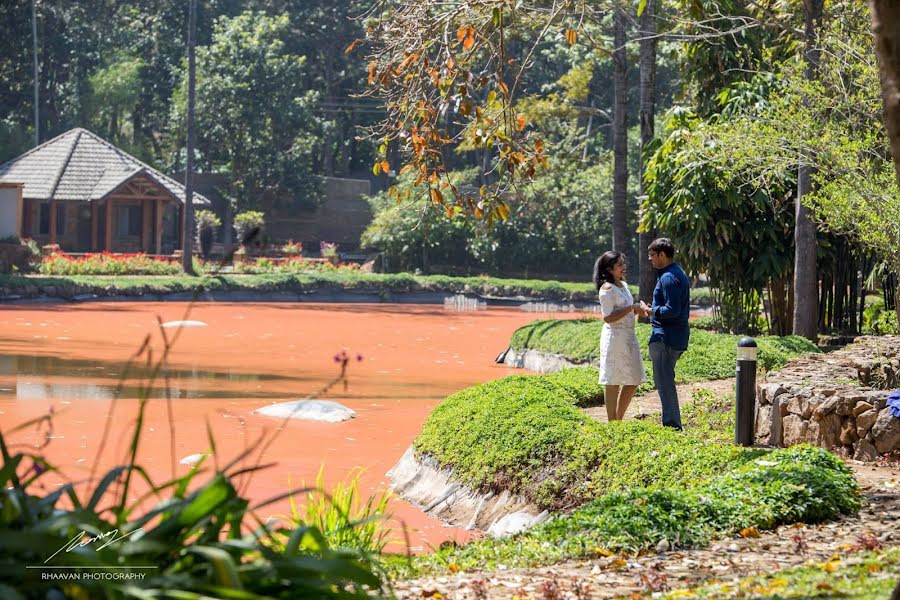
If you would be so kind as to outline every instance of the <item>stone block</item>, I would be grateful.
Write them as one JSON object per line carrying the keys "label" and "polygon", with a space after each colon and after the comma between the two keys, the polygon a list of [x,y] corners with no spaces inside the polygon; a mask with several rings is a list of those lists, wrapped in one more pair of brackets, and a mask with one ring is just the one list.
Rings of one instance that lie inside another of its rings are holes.
{"label": "stone block", "polygon": [[763,383],[758,386],[758,393],[757,393],[759,404],[762,405],[772,404],[774,399],[776,396],[785,392],[785,388],[779,383]]}
{"label": "stone block", "polygon": [[757,443],[768,444],[770,443],[772,424],[772,406],[768,405],[761,405],[757,407],[755,427],[755,439]]}
{"label": "stone block", "polygon": [[812,414],[813,408],[809,400],[798,396],[791,397],[785,404],[784,402],[786,413],[798,415],[804,419],[804,420],[809,419]]}
{"label": "stone block", "polygon": [[809,421],[802,419],[799,415],[789,414],[783,418],[783,445],[787,447],[796,444],[803,443],[806,439],[807,432],[809,425]]}
{"label": "stone block", "polygon": [[851,418],[845,418],[842,422],[839,439],[841,443],[846,446],[849,446],[855,443],[859,438],[856,425],[855,420]]}
{"label": "stone block", "polygon": [[877,451],[881,454],[891,452],[900,448],[900,419],[897,418],[890,414],[890,410],[887,407],[879,412],[878,416],[871,430],[871,434]]}
{"label": "stone block", "polygon": [[872,410],[873,405],[866,401],[861,401],[856,404],[853,410],[853,416],[857,417],[861,414],[867,411]]}
{"label": "stone block", "polygon": [[829,449],[839,445],[842,424],[842,420],[840,416],[832,412],[819,418],[810,420],[806,436],[807,441],[818,446]]}
{"label": "stone block", "polygon": [[860,439],[854,446],[854,450],[853,459],[866,462],[872,462],[876,460],[878,456],[875,446],[870,442],[864,439]]}
{"label": "stone block", "polygon": [[821,420],[835,412],[839,403],[840,398],[836,397],[831,397],[817,404],[813,411],[812,416],[813,420]]}
{"label": "stone block", "polygon": [[[857,428],[865,432],[869,431],[875,423],[879,413],[875,409],[871,409],[862,413],[856,417]],[[864,433],[859,436],[864,437]]]}

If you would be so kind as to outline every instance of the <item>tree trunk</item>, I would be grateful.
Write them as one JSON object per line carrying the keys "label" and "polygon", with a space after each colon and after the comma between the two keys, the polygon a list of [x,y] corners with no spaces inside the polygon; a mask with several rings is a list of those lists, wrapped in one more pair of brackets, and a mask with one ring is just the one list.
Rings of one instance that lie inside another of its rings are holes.
{"label": "tree trunk", "polygon": [[875,39],[875,48],[878,59],[882,92],[884,121],[889,139],[897,178],[900,183],[900,4],[894,0],[870,0],[870,11]]}
{"label": "tree trunk", "polygon": [[187,274],[195,275],[193,268],[193,244],[194,222],[193,197],[193,163],[195,92],[195,54],[194,49],[196,29],[196,0],[190,0],[189,11],[188,44],[188,98],[186,132],[185,202],[182,245],[183,255],[183,269]]}
{"label": "tree trunk", "polygon": [[[795,296],[793,320],[793,334],[801,335],[813,341],[817,340],[818,309],[817,294],[816,241],[816,228],[811,218],[811,211],[803,203],[804,197],[811,192],[811,170],[807,165],[801,165],[798,174],[798,185],[795,206],[795,241],[794,292]],[[818,45],[818,33],[821,23],[824,0],[804,0],[806,45],[804,52],[806,63],[806,80],[813,80],[817,75],[820,52]]]}
{"label": "tree trunk", "polygon": [[[644,179],[645,163],[645,153],[655,137],[655,108],[656,90],[655,86],[656,66],[656,39],[655,0],[648,0],[640,19],[639,65],[640,69],[640,150],[639,165],[641,198],[646,194]],[[639,234],[639,246],[637,252],[637,259],[639,263],[639,299],[652,304],[652,292],[656,282],[656,274],[645,255],[648,246],[657,237],[654,229]]]}
{"label": "tree trunk", "polygon": [[626,33],[626,16],[620,7],[614,14],[614,49],[613,53],[614,75],[614,116],[613,131],[614,165],[613,214],[613,249],[627,255],[629,249],[627,223],[627,124],[626,116],[627,78]]}

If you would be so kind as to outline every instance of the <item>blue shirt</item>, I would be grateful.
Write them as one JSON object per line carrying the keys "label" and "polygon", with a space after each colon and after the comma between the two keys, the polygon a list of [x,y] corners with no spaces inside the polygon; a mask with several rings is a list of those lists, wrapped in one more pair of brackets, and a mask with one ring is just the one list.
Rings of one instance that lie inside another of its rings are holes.
{"label": "blue shirt", "polygon": [[690,281],[681,267],[677,263],[673,263],[658,271],[658,280],[654,290],[652,299],[651,320],[652,331],[649,343],[660,341],[673,349],[683,351],[687,349],[689,339]]}

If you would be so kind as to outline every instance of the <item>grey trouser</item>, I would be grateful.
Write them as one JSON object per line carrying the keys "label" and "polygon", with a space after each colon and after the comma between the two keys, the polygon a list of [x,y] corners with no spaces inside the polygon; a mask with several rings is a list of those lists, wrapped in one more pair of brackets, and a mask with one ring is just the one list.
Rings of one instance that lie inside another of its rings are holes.
{"label": "grey trouser", "polygon": [[663,425],[681,430],[682,426],[675,380],[675,364],[684,352],[670,347],[663,342],[654,342],[649,345],[649,352],[652,363],[654,381],[658,391],[662,407],[662,419]]}

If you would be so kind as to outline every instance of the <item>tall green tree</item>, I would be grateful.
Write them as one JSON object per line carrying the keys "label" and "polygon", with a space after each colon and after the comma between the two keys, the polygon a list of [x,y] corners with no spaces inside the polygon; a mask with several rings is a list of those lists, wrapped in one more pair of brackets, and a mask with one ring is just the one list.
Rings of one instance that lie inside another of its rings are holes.
{"label": "tall green tree", "polygon": [[[319,97],[318,92],[303,87],[307,59],[288,52],[286,41],[290,34],[288,16],[269,16],[263,13],[247,12],[232,18],[222,18],[217,22],[211,45],[197,50],[197,114],[196,123],[200,163],[205,169],[220,170],[230,173],[239,208],[315,207],[321,198],[321,182],[316,163],[320,130],[314,111]],[[183,99],[178,104],[183,114]]]}

